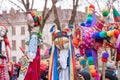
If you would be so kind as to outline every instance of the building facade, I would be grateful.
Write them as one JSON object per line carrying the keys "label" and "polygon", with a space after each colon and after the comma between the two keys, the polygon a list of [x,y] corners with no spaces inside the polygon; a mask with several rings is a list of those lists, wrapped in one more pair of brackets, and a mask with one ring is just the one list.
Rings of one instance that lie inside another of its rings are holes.
{"label": "building facade", "polygon": [[[19,47],[21,47],[26,50],[27,50],[27,45],[26,47],[25,43],[29,38],[28,26],[27,23],[25,14],[22,12],[21,12],[18,10],[11,9],[9,13],[8,13],[5,11],[2,12],[2,14],[0,14],[0,24],[5,24],[7,26],[8,30],[8,33],[7,34],[9,41],[10,39],[11,47],[10,51],[11,61],[18,62],[19,58],[21,58],[23,54],[20,49]],[[43,30],[43,37],[44,43],[48,44],[49,45],[52,45],[51,33],[49,31],[51,27],[54,23],[54,15],[52,12],[46,23]],[[64,9],[58,8],[58,13],[61,25],[61,28],[63,28],[67,26],[68,26],[68,22],[71,16],[71,11],[73,10],[69,9]],[[76,24],[78,25],[81,23],[79,22],[84,22],[86,17],[86,14],[83,12],[78,11],[75,19],[75,26]],[[44,51],[47,47],[47,45],[46,45],[45,45],[41,52],[41,55],[44,54]]]}

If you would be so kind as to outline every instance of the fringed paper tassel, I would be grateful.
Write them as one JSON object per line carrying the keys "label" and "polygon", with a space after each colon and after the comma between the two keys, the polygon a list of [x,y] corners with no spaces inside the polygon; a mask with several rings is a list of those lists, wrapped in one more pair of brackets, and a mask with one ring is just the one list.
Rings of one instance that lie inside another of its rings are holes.
{"label": "fringed paper tassel", "polygon": [[58,78],[58,71],[57,70],[58,66],[57,61],[58,63],[57,57],[58,53],[56,52],[58,52],[57,48],[54,44],[53,42],[51,57],[50,60],[49,73],[49,75],[48,80],[58,80],[59,76]]}
{"label": "fringed paper tassel", "polygon": [[117,50],[116,61],[119,61],[120,59],[120,33],[118,36],[117,45],[116,43]]}
{"label": "fringed paper tassel", "polygon": [[117,42],[116,46],[120,52],[120,35],[119,33]]}
{"label": "fringed paper tassel", "polygon": [[68,72],[68,76],[69,78],[67,79],[72,80],[76,80],[75,73],[76,73],[75,68],[75,55],[74,48],[73,48],[71,39],[69,39],[69,52],[68,50],[69,54],[68,52],[69,59],[67,60],[69,60],[68,64],[69,62]]}
{"label": "fringed paper tassel", "polygon": [[49,73],[48,80],[52,80],[52,73],[53,69],[52,71],[53,67],[53,59],[54,55],[53,57],[54,53],[54,44],[53,42],[52,49],[50,60],[49,71]]}

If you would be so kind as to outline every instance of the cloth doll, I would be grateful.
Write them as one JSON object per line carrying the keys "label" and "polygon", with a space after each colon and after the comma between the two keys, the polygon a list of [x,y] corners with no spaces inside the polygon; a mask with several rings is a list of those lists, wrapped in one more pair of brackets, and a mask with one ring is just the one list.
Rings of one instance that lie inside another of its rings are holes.
{"label": "cloth doll", "polygon": [[29,60],[29,64],[26,75],[25,76],[24,80],[39,80],[40,78],[40,45],[42,44],[41,39],[41,30],[40,32],[41,23],[42,19],[40,14],[36,11],[30,11],[27,15],[27,22],[29,26],[30,28],[31,26],[31,31],[29,41],[27,42],[28,44],[28,48],[26,52],[27,55]]}

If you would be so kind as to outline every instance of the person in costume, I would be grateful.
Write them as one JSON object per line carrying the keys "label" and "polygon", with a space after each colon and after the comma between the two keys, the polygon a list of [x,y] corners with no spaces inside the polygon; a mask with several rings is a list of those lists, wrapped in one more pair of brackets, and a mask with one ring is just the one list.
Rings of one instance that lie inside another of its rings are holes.
{"label": "person in costume", "polygon": [[12,62],[9,64],[9,70],[10,80],[14,80],[18,79],[20,70],[21,64]]}
{"label": "person in costume", "polygon": [[27,55],[29,60],[29,64],[26,75],[25,76],[24,80],[39,80],[40,78],[40,45],[42,44],[41,40],[42,42],[41,38],[42,38],[40,29],[41,25],[42,18],[40,14],[36,11],[29,11],[31,12],[27,13],[27,22],[29,26],[30,28],[31,26],[31,30],[30,37],[28,43],[28,50],[27,48],[26,53]]}
{"label": "person in costume", "polygon": [[9,61],[8,46],[10,49],[10,44],[8,39],[7,38],[7,31],[8,31],[6,26],[2,24],[0,24],[0,80],[9,80],[9,77],[7,64]]}
{"label": "person in costume", "polygon": [[72,80],[76,80],[75,77],[74,66],[75,68],[73,60],[74,58],[74,52],[72,52],[73,50],[72,51],[72,46],[70,36],[70,30],[69,28],[65,28],[64,30],[60,32],[59,30],[55,30],[55,25],[51,28],[50,32],[52,32],[53,44],[52,48],[50,61],[49,72],[49,80],[67,80],[71,79]]}

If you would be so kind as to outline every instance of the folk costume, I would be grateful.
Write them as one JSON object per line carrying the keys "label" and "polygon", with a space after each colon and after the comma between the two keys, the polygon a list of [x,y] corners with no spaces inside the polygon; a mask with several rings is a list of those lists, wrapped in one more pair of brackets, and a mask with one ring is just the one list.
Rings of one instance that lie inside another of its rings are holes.
{"label": "folk costume", "polygon": [[27,21],[29,26],[31,26],[32,30],[30,34],[30,38],[28,42],[28,47],[27,52],[26,52],[29,59],[29,64],[27,72],[25,77],[24,80],[39,80],[40,78],[40,49],[41,41],[40,43],[41,33],[40,28],[42,19],[39,13],[35,11],[30,11],[27,15]]}
{"label": "folk costume", "polygon": [[52,32],[53,43],[51,55],[50,61],[49,72],[49,80],[76,80],[75,77],[75,73],[74,69],[75,71],[74,67],[75,69],[74,64],[74,51],[71,41],[71,35],[69,35],[69,31],[70,31],[68,28],[61,32],[53,29],[55,26],[53,26],[50,31],[51,32]]}

